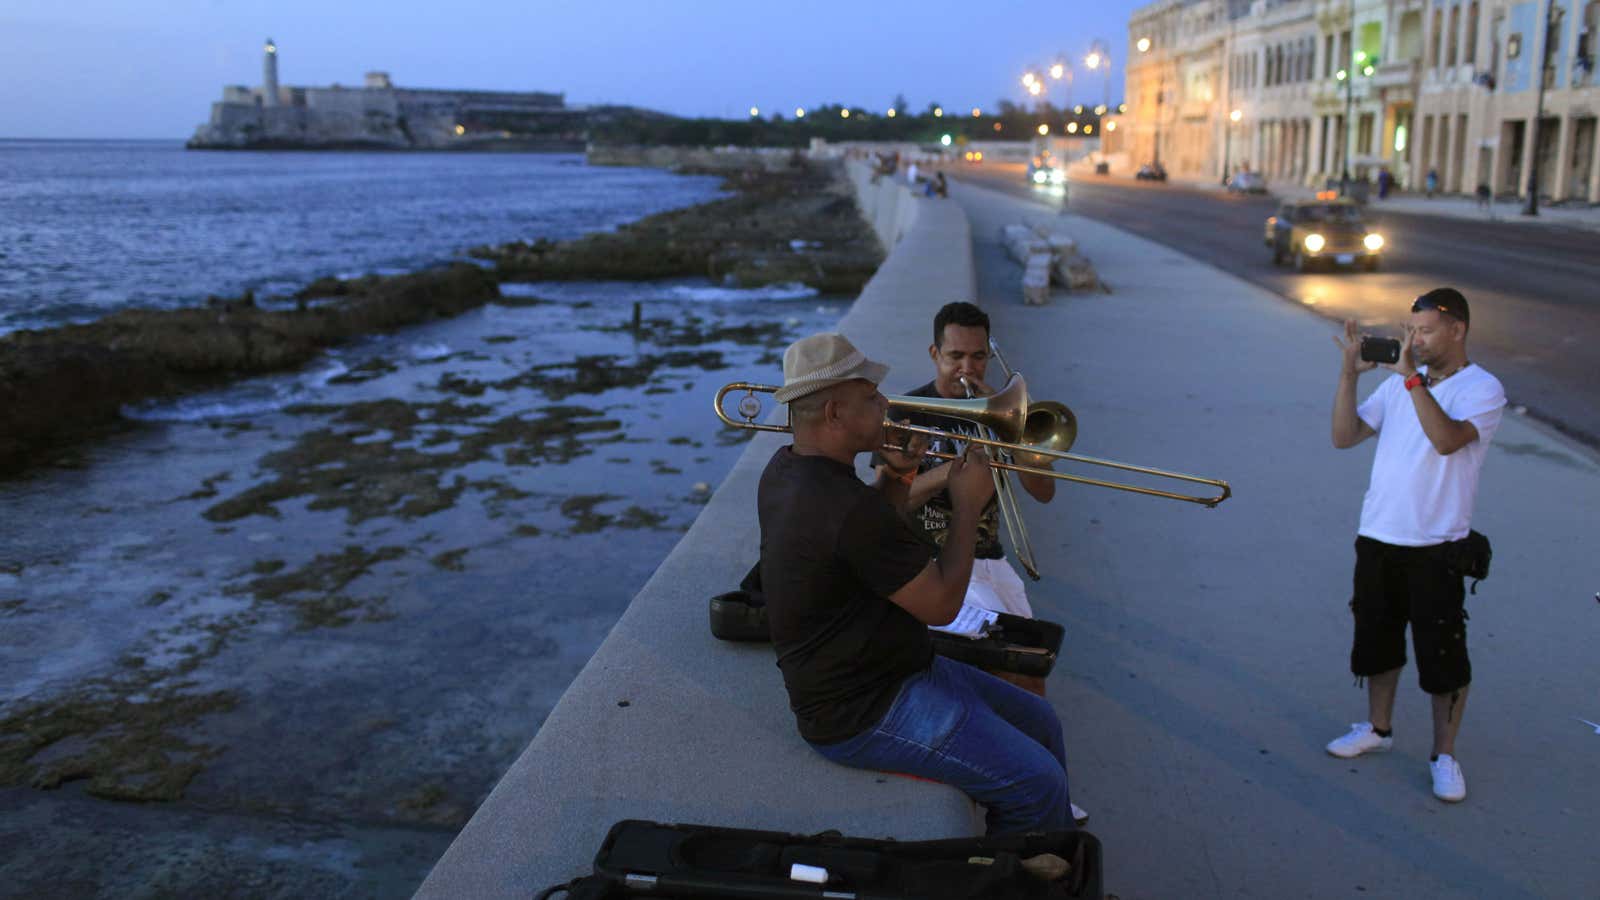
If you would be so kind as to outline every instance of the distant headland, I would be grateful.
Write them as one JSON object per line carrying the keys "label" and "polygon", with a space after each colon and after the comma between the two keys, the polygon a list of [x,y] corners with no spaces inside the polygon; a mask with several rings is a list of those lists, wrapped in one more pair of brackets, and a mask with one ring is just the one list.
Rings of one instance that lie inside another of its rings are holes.
{"label": "distant headland", "polygon": [[628,107],[570,107],[561,93],[423,89],[395,87],[385,71],[368,72],[361,87],[334,85],[323,87],[281,86],[278,81],[278,46],[269,37],[264,48],[261,86],[226,85],[221,101],[212,104],[210,120],[199,126],[187,145],[189,149],[406,150],[494,150],[582,152],[593,124],[618,116],[656,115]]}

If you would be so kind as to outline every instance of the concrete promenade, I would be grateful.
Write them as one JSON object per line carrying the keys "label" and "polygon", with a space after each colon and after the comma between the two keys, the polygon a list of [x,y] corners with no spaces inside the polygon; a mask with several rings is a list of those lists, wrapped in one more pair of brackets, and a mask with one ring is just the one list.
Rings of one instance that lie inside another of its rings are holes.
{"label": "concrete promenade", "polygon": [[[1328,443],[1328,413],[1339,360],[1327,321],[1183,255],[1087,219],[1059,217],[1111,287],[1110,294],[1056,295],[1047,307],[1020,306],[1020,268],[1004,259],[995,237],[1003,223],[1057,218],[1044,207],[955,182],[950,201],[913,200],[886,182],[868,201],[881,234],[905,236],[840,328],[893,368],[884,387],[895,393],[927,380],[931,314],[946,299],[975,294],[991,313],[1007,360],[1027,375],[1033,396],[1067,402],[1079,416],[1078,452],[1231,480],[1235,497],[1216,509],[1067,484],[1051,506],[1024,505],[1044,580],[1029,587],[1036,613],[1068,628],[1048,691],[1066,727],[1073,792],[1105,846],[1106,888],[1123,898],[1262,897],[1596,897],[1600,874],[1592,837],[1600,832],[1600,788],[1593,777],[1600,737],[1573,717],[1600,721],[1595,510],[1600,507],[1600,461],[1583,449],[1509,414],[1488,456],[1475,525],[1495,540],[1494,574],[1469,601],[1475,682],[1458,747],[1470,794],[1464,804],[1444,806],[1428,790],[1428,710],[1410,669],[1402,679],[1394,753],[1350,761],[1327,757],[1321,746],[1366,712],[1347,670],[1351,546],[1373,445],[1337,452]],[[972,806],[950,788],[842,769],[821,761],[797,739],[770,647],[723,645],[708,634],[705,599],[734,585],[755,557],[754,480],[781,437],[760,435],[420,890],[422,897],[522,897],[586,871],[607,827],[625,817],[908,839],[975,833]],[[776,372],[729,373],[729,380],[779,381]]]}
{"label": "concrete promenade", "polygon": [[[686,535],[638,595],[524,751],[431,872],[417,896],[459,898],[523,898],[587,872],[609,826],[627,817],[812,833],[835,828],[852,835],[926,839],[978,833],[976,807],[954,788],[837,767],[814,753],[799,738],[770,645],[721,643],[708,632],[708,598],[734,588],[759,554],[754,499],[758,477],[783,436],[759,433]],[[959,205],[913,198],[898,178],[868,184],[864,165],[851,166],[865,214],[891,253],[839,326],[862,350],[894,367],[892,374],[922,371],[934,313],[946,300],[973,295],[970,233]],[[781,384],[781,369],[727,373],[727,379]],[[705,434],[720,429],[706,396]]]}
{"label": "concrete promenade", "polygon": [[[1470,794],[1460,806],[1442,805],[1429,792],[1429,711],[1410,667],[1401,680],[1394,753],[1346,761],[1325,755],[1323,744],[1366,716],[1364,694],[1348,675],[1349,595],[1354,535],[1375,441],[1341,452],[1329,443],[1329,412],[1339,363],[1330,323],[1261,289],[1158,245],[1086,219],[1060,217],[1113,290],[1110,294],[1058,295],[1045,308],[1018,305],[1020,272],[994,242],[1002,223],[1056,219],[1042,206],[956,182],[951,196],[970,213],[981,296],[1009,362],[1027,374],[1032,395],[1067,402],[1080,419],[1077,452],[1228,479],[1236,496],[1216,509],[1067,484],[1050,507],[1025,506],[1044,580],[1029,589],[1037,615],[1065,623],[1068,635],[1049,690],[1066,726],[1074,799],[1093,814],[1088,827],[1105,842],[1106,887],[1123,898],[1266,897],[1600,897],[1600,864],[1592,840],[1600,832],[1599,735],[1573,717],[1600,722],[1600,607],[1595,522],[1600,503],[1600,463],[1581,447],[1509,413],[1487,457],[1474,525],[1495,541],[1493,573],[1468,600],[1475,679],[1458,747]],[[891,373],[891,389],[920,383],[918,373]],[[1380,378],[1363,376],[1363,397]]]}

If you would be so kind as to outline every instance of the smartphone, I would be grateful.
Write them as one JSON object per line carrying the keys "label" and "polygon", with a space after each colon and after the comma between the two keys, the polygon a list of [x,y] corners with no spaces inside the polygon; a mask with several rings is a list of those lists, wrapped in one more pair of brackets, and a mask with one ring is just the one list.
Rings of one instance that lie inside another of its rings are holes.
{"label": "smartphone", "polygon": [[1360,343],[1360,360],[1378,363],[1392,364],[1397,362],[1400,356],[1401,345],[1398,339],[1383,338],[1368,336],[1363,336]]}

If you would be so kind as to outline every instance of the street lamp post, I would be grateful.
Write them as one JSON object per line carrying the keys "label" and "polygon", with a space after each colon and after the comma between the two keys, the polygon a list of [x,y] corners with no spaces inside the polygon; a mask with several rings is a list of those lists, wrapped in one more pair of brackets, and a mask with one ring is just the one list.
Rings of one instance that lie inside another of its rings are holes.
{"label": "street lamp post", "polygon": [[[1161,131],[1165,85],[1165,66],[1158,63],[1158,88],[1155,106],[1155,127],[1153,157],[1153,166],[1160,167],[1160,151]],[[1138,40],[1136,47],[1141,54],[1148,53],[1152,44],[1151,40],[1146,36]]]}
{"label": "street lamp post", "polygon": [[1552,48],[1551,33],[1558,23],[1552,0],[1547,0],[1543,41],[1543,51],[1540,55],[1540,64],[1537,74],[1538,81],[1536,111],[1531,124],[1529,164],[1528,197],[1522,215],[1538,216],[1539,174],[1539,146],[1545,88],[1545,73],[1549,66],[1549,56]]}
{"label": "street lamp post", "polygon": [[1350,179],[1349,160],[1352,155],[1355,132],[1353,117],[1353,84],[1357,68],[1363,76],[1370,77],[1375,73],[1376,58],[1370,57],[1365,51],[1355,51],[1352,60],[1354,65],[1353,69],[1339,69],[1334,76],[1345,85],[1346,103],[1344,120],[1345,136],[1340,185],[1340,196],[1347,196]]}
{"label": "street lamp post", "polygon": [[1228,185],[1231,151],[1231,136],[1233,128],[1242,118],[1242,110],[1234,109],[1228,114],[1229,122],[1225,126],[1225,154],[1223,163],[1222,182],[1224,186]]}

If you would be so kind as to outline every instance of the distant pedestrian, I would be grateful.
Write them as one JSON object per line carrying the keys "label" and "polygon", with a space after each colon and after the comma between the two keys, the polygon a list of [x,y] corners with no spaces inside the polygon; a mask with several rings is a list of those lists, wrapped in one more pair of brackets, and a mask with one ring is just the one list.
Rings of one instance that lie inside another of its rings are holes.
{"label": "distant pedestrian", "polygon": [[1392,188],[1395,180],[1393,175],[1386,167],[1380,167],[1377,177],[1379,199],[1386,199]]}
{"label": "distant pedestrian", "polygon": [[1478,207],[1486,211],[1489,219],[1494,220],[1492,188],[1486,183],[1480,183],[1477,187],[1475,193]]}
{"label": "distant pedestrian", "polygon": [[1439,178],[1436,169],[1430,168],[1427,173],[1425,181],[1426,187],[1426,196],[1431,199],[1437,192],[1439,184]]}
{"label": "distant pedestrian", "polygon": [[948,198],[948,186],[944,172],[941,170],[936,172],[934,179],[928,182],[927,196],[943,198]]}
{"label": "distant pedestrian", "polygon": [[914,188],[917,184],[918,180],[918,167],[917,162],[913,161],[909,163],[907,171],[907,183]]}
{"label": "distant pedestrian", "polygon": [[1358,375],[1378,365],[1361,359],[1361,337],[1353,320],[1345,321],[1341,371],[1332,413],[1332,442],[1336,448],[1351,448],[1377,433],[1378,443],[1360,517],[1351,608],[1354,624],[1350,671],[1367,682],[1369,718],[1326,746],[1329,754],[1345,759],[1393,748],[1392,715],[1400,674],[1406,660],[1405,633],[1409,622],[1421,689],[1430,695],[1433,721],[1431,771],[1434,796],[1449,803],[1463,800],[1467,791],[1454,746],[1472,677],[1467,651],[1464,574],[1474,542],[1468,539],[1480,471],[1507,401],[1498,379],[1467,360],[1466,341],[1471,319],[1465,298],[1453,288],[1438,288],[1415,300],[1397,362],[1384,365],[1394,372],[1359,407],[1355,401]]}

